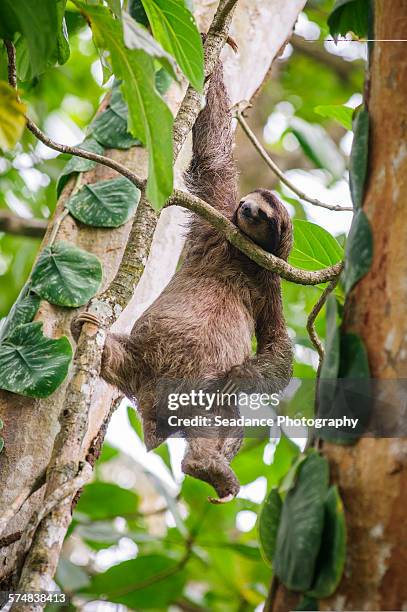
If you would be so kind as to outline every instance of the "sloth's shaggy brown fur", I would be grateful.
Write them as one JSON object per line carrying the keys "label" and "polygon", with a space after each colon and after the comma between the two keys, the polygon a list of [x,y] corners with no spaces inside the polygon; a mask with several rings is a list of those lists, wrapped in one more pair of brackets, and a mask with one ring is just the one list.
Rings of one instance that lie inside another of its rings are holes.
{"label": "sloth's shaggy brown fur", "polygon": [[[235,248],[220,234],[202,219],[196,217],[191,220],[184,263],[166,288],[135,324],[129,336],[108,334],[103,356],[102,375],[105,380],[121,389],[129,398],[136,398],[142,418],[146,447],[152,449],[164,441],[156,432],[156,409],[161,400],[156,386],[161,379],[194,380],[210,386],[212,381],[242,381],[239,388],[247,387],[258,392],[274,392],[283,388],[291,377],[292,349],[283,318],[279,276],[262,269]],[[270,191],[257,190],[237,203],[237,175],[232,153],[232,138],[230,104],[223,82],[220,63],[212,75],[205,105],[196,122],[193,132],[193,157],[186,176],[189,190],[205,200],[235,222],[253,241],[282,258],[287,259],[292,242],[292,225],[286,209]],[[212,484],[220,498],[235,496],[239,489],[239,484],[229,464],[241,445],[241,431],[225,437],[216,432],[213,438],[196,437],[196,429],[195,436],[184,434],[188,439],[188,448],[182,464],[184,472]],[[257,355],[251,356],[252,338],[255,333],[257,340]]]}

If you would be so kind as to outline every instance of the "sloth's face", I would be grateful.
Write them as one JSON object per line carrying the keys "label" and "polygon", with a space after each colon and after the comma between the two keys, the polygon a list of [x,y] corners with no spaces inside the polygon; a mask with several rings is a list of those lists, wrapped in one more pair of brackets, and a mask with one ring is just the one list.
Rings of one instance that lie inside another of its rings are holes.
{"label": "sloth's face", "polygon": [[285,207],[271,191],[259,189],[250,193],[242,198],[239,203],[236,213],[236,223],[241,230],[256,243],[264,249],[274,254],[283,259],[287,259],[292,245],[292,226],[290,217]]}

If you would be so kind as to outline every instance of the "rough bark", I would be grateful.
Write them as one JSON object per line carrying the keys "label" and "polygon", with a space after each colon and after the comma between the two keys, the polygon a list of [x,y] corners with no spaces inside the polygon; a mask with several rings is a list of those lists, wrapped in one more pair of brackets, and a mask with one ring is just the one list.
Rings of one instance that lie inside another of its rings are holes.
{"label": "rough bark", "polygon": [[[4,424],[5,449],[0,456],[0,469],[2,476],[2,487],[0,493],[0,513],[4,511],[14,500],[44,472],[50,460],[54,443],[59,427],[59,417],[64,408],[63,401],[68,380],[50,399],[38,401],[24,398],[8,393],[0,392],[0,410]],[[233,88],[234,101],[250,97],[261,84],[277,51],[289,35],[298,14],[306,0],[297,0],[286,7],[284,1],[246,0],[240,3],[235,19],[235,27],[231,34],[239,44],[239,56],[233,56],[230,50],[225,50],[225,59],[228,64],[227,73]],[[116,330],[122,331],[131,327],[141,310],[140,304],[146,307],[169,279],[174,270],[183,243],[179,238],[175,245],[169,227],[175,229],[179,220],[179,212],[175,224],[171,220],[171,212],[165,211],[150,256],[145,278],[136,290],[132,302],[116,323]],[[72,218],[68,217],[62,223],[59,238],[68,240],[98,255],[102,262],[104,273],[104,289],[108,286],[117,271],[131,227],[129,223],[116,230],[109,231],[77,226]],[[89,409],[89,421],[82,449],[84,458],[93,440],[97,436],[116,394],[100,381],[96,386]],[[44,332],[50,336],[69,335],[70,321],[75,313],[42,303],[37,318],[44,321]],[[4,535],[8,537],[22,531],[33,512],[41,504],[45,488],[40,488],[29,500],[9,524]],[[146,173],[146,154],[141,148],[123,152],[113,151],[107,153],[142,176]],[[2,548],[0,559],[0,580],[7,577],[15,564],[15,559],[18,543]],[[197,2],[197,14],[201,29],[205,30],[218,3]],[[85,181],[104,180],[116,174],[105,167],[98,167],[84,176]],[[175,87],[171,91],[171,107],[176,110],[184,93]],[[61,211],[73,185],[67,185],[56,210]],[[179,158],[178,177],[187,157],[186,153]],[[171,257],[163,256],[163,247],[172,249]],[[163,267],[163,262],[168,262],[164,270],[156,274],[158,269]],[[168,239],[158,240],[159,233],[166,235]],[[160,280],[151,282],[156,275]],[[44,240],[48,240],[49,230]],[[235,87],[240,83],[240,90]]]}
{"label": "rough bark", "polygon": [[[369,175],[363,206],[371,224],[374,238],[374,254],[371,269],[350,294],[345,307],[345,330],[360,334],[367,348],[372,377],[380,379],[405,379],[407,375],[407,260],[403,251],[407,241],[407,105],[407,66],[406,43],[385,41],[389,39],[406,39],[407,16],[405,0],[375,0],[375,38],[379,41],[374,44],[367,100],[371,123],[371,135],[369,151]],[[345,509],[347,528],[347,559],[343,578],[335,595],[320,604],[320,610],[404,610],[407,604],[407,523],[404,516],[407,503],[407,444],[405,439],[381,439],[365,438],[353,447],[324,444],[324,452],[330,461],[333,479],[339,485]],[[273,612],[284,612],[295,607],[299,600],[280,590]]]}
{"label": "rough bark", "polygon": [[[403,379],[407,377],[407,261],[401,249],[407,244],[407,105],[407,67],[406,44],[398,42],[375,42],[371,67],[370,92],[367,99],[371,122],[370,171],[363,207],[370,221],[374,237],[374,255],[371,270],[352,292],[346,304],[345,330],[357,332],[366,344],[372,376],[381,379]],[[339,483],[346,511],[348,531],[348,555],[345,576],[336,596],[326,604],[328,609],[361,610],[403,610],[407,603],[407,523],[404,516],[407,503],[407,442],[402,439],[364,439],[353,448],[329,446],[326,450]],[[406,39],[407,16],[405,0],[375,0],[375,39]]]}

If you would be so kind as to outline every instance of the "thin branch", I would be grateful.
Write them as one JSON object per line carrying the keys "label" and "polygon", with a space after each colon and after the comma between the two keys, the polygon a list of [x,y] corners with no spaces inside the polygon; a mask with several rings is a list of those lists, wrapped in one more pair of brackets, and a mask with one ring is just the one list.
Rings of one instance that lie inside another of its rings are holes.
{"label": "thin branch", "polygon": [[301,190],[294,185],[285,175],[271,158],[249,126],[243,115],[242,103],[235,108],[235,116],[245,133],[255,148],[271,170],[281,181],[284,184],[300,198],[316,206],[324,208],[333,211],[353,211],[353,207],[346,207],[324,203],[317,199],[308,196]]}
{"label": "thin branch", "polygon": [[17,555],[16,573],[18,572],[26,552],[31,545],[33,536],[38,526],[45,517],[50,514],[55,507],[68,498],[72,500],[75,495],[91,478],[93,470],[92,466],[85,461],[76,477],[71,480],[65,482],[57,489],[47,496],[41,508],[32,515],[21,538]]}
{"label": "thin branch", "polygon": [[324,356],[324,348],[315,328],[315,320],[322,309],[327,299],[337,286],[339,280],[339,276],[334,278],[325,289],[314,306],[308,318],[306,327],[311,341],[319,355],[319,365],[318,370],[319,372]]}
{"label": "thin branch", "polygon": [[31,485],[24,488],[9,506],[0,518],[0,535],[2,535],[11,519],[16,515],[27,500],[37,491],[45,484],[45,475],[46,477],[45,470],[37,479],[34,484]]}
{"label": "thin branch", "polygon": [[316,271],[308,271],[295,268],[285,261],[264,250],[253,242],[246,236],[229,220],[206,202],[197,197],[176,189],[165,206],[176,205],[181,206],[193,212],[198,214],[224,235],[227,240],[260,266],[277,274],[288,281],[304,285],[316,285],[330,281],[338,276],[343,268],[343,261],[332,266]]}
{"label": "thin branch", "polygon": [[25,218],[11,213],[5,210],[0,210],[0,232],[4,232],[10,234],[30,237],[41,238],[45,233],[48,223],[48,221],[41,219]]}

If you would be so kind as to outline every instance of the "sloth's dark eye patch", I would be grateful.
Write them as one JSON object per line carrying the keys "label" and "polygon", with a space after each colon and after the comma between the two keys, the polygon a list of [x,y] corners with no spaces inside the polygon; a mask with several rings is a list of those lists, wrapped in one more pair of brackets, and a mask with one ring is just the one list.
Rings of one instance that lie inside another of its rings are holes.
{"label": "sloth's dark eye patch", "polygon": [[268,217],[266,213],[261,209],[259,209],[258,214],[259,218],[262,220],[268,220]]}

